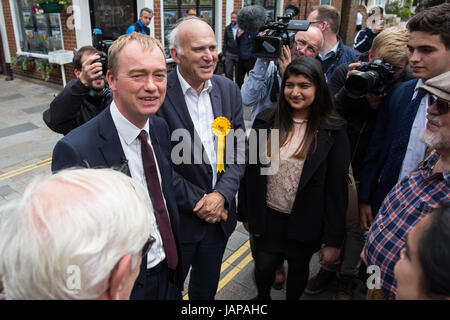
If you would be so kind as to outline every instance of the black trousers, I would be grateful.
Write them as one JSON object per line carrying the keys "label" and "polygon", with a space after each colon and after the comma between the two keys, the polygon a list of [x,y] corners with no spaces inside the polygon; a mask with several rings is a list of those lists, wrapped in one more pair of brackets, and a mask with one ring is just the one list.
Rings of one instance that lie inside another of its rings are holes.
{"label": "black trousers", "polygon": [[255,57],[250,59],[239,59],[236,70],[236,83],[240,89],[244,81],[245,75],[250,72],[253,68],[256,61]]}

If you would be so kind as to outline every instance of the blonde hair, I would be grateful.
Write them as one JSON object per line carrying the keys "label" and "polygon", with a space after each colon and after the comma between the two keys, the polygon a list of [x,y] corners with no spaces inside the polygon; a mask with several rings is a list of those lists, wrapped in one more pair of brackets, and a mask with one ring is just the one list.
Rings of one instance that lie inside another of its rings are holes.
{"label": "blonde hair", "polygon": [[384,29],[381,33],[377,35],[373,41],[372,46],[370,50],[373,57],[376,58],[381,58],[387,62],[392,64],[408,58],[408,51],[407,44],[409,40],[409,31],[405,29],[401,29],[397,27],[389,27],[391,28]]}
{"label": "blonde hair", "polygon": [[143,34],[135,32],[131,33],[120,36],[111,46],[108,51],[108,68],[113,76],[116,77],[117,75],[119,54],[125,45],[132,41],[137,41],[140,45],[142,49],[147,50],[152,50],[155,48],[159,48],[164,56],[164,50],[159,40]]}

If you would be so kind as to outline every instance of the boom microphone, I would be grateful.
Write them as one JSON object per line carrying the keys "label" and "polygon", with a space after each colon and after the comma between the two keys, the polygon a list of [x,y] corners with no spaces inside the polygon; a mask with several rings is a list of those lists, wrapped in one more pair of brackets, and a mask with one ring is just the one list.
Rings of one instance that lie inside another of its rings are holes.
{"label": "boom microphone", "polygon": [[265,9],[259,5],[253,5],[247,6],[242,8],[238,13],[237,18],[237,22],[239,27],[246,32],[258,32],[262,26],[263,27],[265,23],[267,18]]}

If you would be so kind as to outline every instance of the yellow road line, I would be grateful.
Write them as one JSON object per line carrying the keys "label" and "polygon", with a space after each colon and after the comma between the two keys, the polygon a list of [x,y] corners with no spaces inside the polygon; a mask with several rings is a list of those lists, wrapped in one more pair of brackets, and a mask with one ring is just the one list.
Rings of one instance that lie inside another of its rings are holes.
{"label": "yellow road line", "polygon": [[43,160],[33,164],[10,171],[0,175],[0,181],[16,176],[35,169],[44,166],[51,164],[51,157],[47,159]]}
{"label": "yellow road line", "polygon": [[[219,281],[217,292],[218,292],[236,276],[241,270],[245,268],[252,259],[251,253],[249,253],[239,264],[229,271],[227,275]],[[248,240],[237,250],[222,263],[220,272],[222,273],[249,249],[250,245]],[[183,295],[183,300],[188,300],[188,294]]]}

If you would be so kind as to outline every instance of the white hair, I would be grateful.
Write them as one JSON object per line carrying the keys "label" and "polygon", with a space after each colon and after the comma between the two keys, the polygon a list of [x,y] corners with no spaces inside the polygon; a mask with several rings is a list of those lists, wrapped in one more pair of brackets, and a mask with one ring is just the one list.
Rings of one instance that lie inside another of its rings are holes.
{"label": "white hair", "polygon": [[180,46],[178,34],[179,32],[179,26],[184,22],[190,20],[196,20],[204,22],[210,29],[212,27],[201,18],[196,16],[186,16],[185,18],[179,19],[172,29],[168,36],[169,48],[170,49],[175,49],[176,51],[179,55],[183,55],[183,51],[181,46]]}
{"label": "white hair", "polygon": [[[11,202],[0,208],[0,270],[7,299],[96,299],[107,290],[110,273],[124,255],[131,254],[136,265],[142,248],[150,235],[150,211],[152,207],[147,194],[140,185],[124,174],[110,169],[72,169],[61,171],[52,176],[36,178],[27,188],[22,198]],[[69,284],[73,266],[80,271],[79,288],[73,288]]]}

